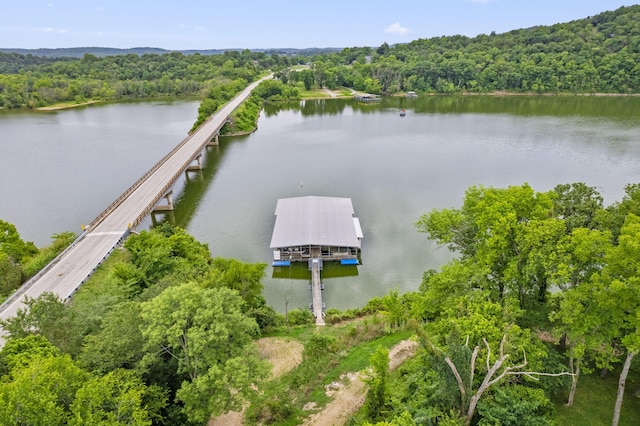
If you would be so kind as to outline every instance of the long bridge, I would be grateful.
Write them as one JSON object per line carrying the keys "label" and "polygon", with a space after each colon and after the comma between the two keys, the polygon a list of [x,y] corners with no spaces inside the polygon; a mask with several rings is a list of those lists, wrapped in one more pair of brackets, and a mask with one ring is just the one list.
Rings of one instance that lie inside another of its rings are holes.
{"label": "long bridge", "polygon": [[199,167],[203,150],[210,144],[217,144],[219,131],[227,121],[229,116],[250,94],[257,85],[268,76],[249,85],[239,94],[182,141],[129,188],[91,222],[71,245],[44,269],[20,288],[0,306],[0,319],[6,319],[14,316],[24,305],[23,301],[26,295],[33,299],[46,292],[54,293],[63,300],[67,300],[93,273],[100,264],[127,238],[129,234],[144,218],[158,207],[158,202],[166,197],[170,205],[172,188],[177,179],[185,172],[193,168],[196,160]]}

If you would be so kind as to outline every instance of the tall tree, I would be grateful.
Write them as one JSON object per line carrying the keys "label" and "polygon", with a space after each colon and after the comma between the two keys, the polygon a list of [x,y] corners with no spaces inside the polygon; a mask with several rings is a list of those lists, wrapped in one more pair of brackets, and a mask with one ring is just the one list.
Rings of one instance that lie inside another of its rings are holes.
{"label": "tall tree", "polygon": [[226,288],[206,289],[194,282],[168,288],[155,298],[142,304],[141,319],[142,333],[146,341],[145,348],[148,354],[142,361],[148,363],[157,362],[157,354],[165,353],[178,361],[178,372],[186,377],[177,393],[177,398],[184,403],[184,411],[191,421],[205,422],[212,414],[219,414],[232,409],[238,409],[243,401],[266,375],[265,364],[258,359],[252,340],[258,333],[257,323],[242,313],[243,302],[236,292]]}
{"label": "tall tree", "polygon": [[564,232],[564,225],[561,220],[552,218],[553,198],[549,193],[537,193],[527,184],[502,189],[474,186],[467,189],[461,209],[434,210],[430,213],[422,216],[416,224],[419,231],[427,233],[440,244],[446,244],[452,251],[462,253],[461,261],[474,263],[474,269],[483,271],[485,278],[477,285],[490,291],[494,299],[501,300],[508,295],[517,297],[523,307],[528,304],[544,301],[549,283],[545,259]]}

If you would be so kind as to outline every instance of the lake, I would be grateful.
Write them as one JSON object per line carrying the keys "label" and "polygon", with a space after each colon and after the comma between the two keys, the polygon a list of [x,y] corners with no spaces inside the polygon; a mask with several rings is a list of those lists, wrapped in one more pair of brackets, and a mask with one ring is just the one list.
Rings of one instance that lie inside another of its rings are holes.
{"label": "lake", "polygon": [[[419,216],[434,209],[459,207],[469,185],[504,186],[528,183],[537,191],[546,191],[561,183],[584,182],[599,189],[607,205],[623,197],[625,183],[640,182],[640,97],[469,96],[454,97],[386,98],[377,104],[363,104],[350,100],[313,100],[266,106],[261,115],[258,130],[249,136],[222,138],[219,147],[207,149],[203,173],[177,183],[175,221],[202,242],[208,243],[213,255],[270,264],[272,253],[269,247],[277,198],[312,195],[351,198],[363,229],[362,264],[356,268],[328,267],[324,272],[324,303],[340,309],[363,306],[369,298],[383,295],[392,288],[402,292],[417,289],[425,270],[438,268],[452,257],[446,249],[437,247],[413,227]],[[44,246],[53,233],[69,230],[78,231],[185,136],[196,116],[197,102],[150,102],[104,105],[47,113],[0,112],[0,195],[0,218],[15,224],[23,237]],[[268,268],[264,282],[267,301],[279,311],[308,305],[311,299],[304,265],[296,268]]]}

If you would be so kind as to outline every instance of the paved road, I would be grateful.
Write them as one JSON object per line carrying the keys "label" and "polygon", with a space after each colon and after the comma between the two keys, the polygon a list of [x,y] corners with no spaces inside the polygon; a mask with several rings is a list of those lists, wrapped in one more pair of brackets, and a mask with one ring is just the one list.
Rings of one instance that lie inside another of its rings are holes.
{"label": "paved road", "polygon": [[23,305],[24,295],[34,298],[45,292],[52,292],[64,300],[68,299],[95,270],[102,261],[128,236],[130,224],[136,224],[143,219],[207,144],[225,123],[228,117],[249,95],[260,82],[253,82],[241,93],[178,145],[178,149],[160,165],[111,211],[84,233],[48,270],[35,280],[28,282],[10,298],[0,306],[0,318],[4,319],[14,316]]}

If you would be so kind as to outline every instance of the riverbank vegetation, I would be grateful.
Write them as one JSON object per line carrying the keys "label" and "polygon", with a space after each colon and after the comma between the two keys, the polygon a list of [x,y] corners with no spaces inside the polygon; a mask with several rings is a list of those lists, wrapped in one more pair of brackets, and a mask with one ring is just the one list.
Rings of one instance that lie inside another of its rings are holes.
{"label": "riverbank vegetation", "polygon": [[[417,291],[404,294],[392,290],[359,309],[326,312],[327,327],[314,328],[312,314],[303,307],[281,315],[268,306],[261,290],[266,265],[211,257],[209,248],[183,231],[167,224],[129,237],[67,304],[50,294],[27,300],[25,309],[1,324],[7,335],[0,356],[0,424],[205,424],[212,415],[243,409],[246,424],[298,425],[329,402],[324,386],[343,380],[346,373],[363,370],[369,388],[361,409],[349,420],[352,425],[586,424],[593,421],[640,425],[640,404],[634,394],[640,387],[636,356],[640,351],[640,184],[628,184],[623,199],[606,207],[596,188],[575,183],[559,185],[549,192],[537,192],[527,184],[505,188],[474,186],[465,191],[460,208],[433,210],[416,219],[416,229],[451,250],[456,258],[438,270],[426,270]],[[298,98],[300,83],[305,89],[350,87],[371,93],[394,93],[411,90],[423,93],[488,92],[499,91],[547,93],[637,93],[640,86],[640,6],[632,6],[569,23],[474,37],[454,36],[415,41],[405,45],[346,49],[336,54],[316,56],[309,69],[287,70],[288,59],[243,51],[214,56],[171,54],[98,58],[89,54],[80,60],[51,61],[0,56],[0,61],[18,61],[19,66],[5,66],[0,77],[0,107],[31,108],[61,102],[206,93],[197,119],[202,121],[267,68],[276,68],[276,80],[262,83],[222,131],[232,133],[252,131],[263,102]],[[24,242],[13,225],[0,221],[0,291],[6,296],[72,241],[73,234],[59,234],[50,249],[39,251],[32,243]],[[269,365],[254,344],[262,336],[287,337],[304,347],[301,362],[279,377],[269,377]],[[386,367],[387,349],[407,337],[419,342],[415,356],[393,372]]]}
{"label": "riverbank vegetation", "polygon": [[38,60],[13,53],[0,53],[0,108],[36,108],[67,102],[82,103],[99,100],[108,101],[159,97],[200,96],[218,86],[239,79],[252,82],[263,70],[289,65],[287,58],[246,50],[242,52],[231,51],[218,55],[186,55],[176,52],[159,55],[155,54],[111,56],[101,58],[87,53],[82,59]]}
{"label": "riverbank vegetation", "polygon": [[[515,30],[504,33],[469,37],[458,35],[415,40],[406,44],[346,48],[339,52],[306,56],[268,55],[263,52],[231,51],[215,55],[171,53],[97,57],[88,53],[81,59],[64,58],[56,59],[0,52],[0,108],[36,108],[64,102],[83,103],[90,100],[112,101],[167,96],[202,96],[218,85],[241,79],[252,82],[263,70],[274,70],[276,78],[287,84],[303,83],[306,90],[327,87],[334,90],[344,87],[375,94],[391,94],[412,91],[420,93],[487,93],[501,91],[520,93],[639,93],[640,83],[640,5],[626,7],[566,23]],[[309,62],[309,68],[288,68],[292,65]]]}
{"label": "riverbank vegetation", "polygon": [[415,40],[409,43],[390,46],[385,43],[377,48],[360,47],[348,48],[338,53],[315,59],[310,69],[290,73],[285,77],[304,81],[307,87],[328,87],[333,90],[343,86],[375,94],[389,94],[407,91],[423,93],[458,93],[462,92],[483,93],[502,91],[522,93],[639,93],[640,86],[640,4],[565,23],[514,30],[501,34],[494,33],[472,37],[458,35]]}
{"label": "riverbank vegetation", "polygon": [[[27,309],[1,324],[7,333],[7,343],[0,353],[0,399],[6,409],[0,413],[3,425],[40,419],[49,424],[117,417],[135,424],[203,424],[210,416],[243,408],[247,424],[297,424],[332,400],[324,393],[324,386],[344,379],[346,373],[367,370],[364,377],[369,390],[361,410],[354,414],[351,424],[404,425],[443,424],[553,424],[559,417],[566,424],[582,424],[588,416],[614,420],[614,424],[637,424],[640,420],[640,406],[633,393],[640,388],[640,376],[632,361],[639,350],[640,271],[638,267],[640,231],[640,185],[627,185],[623,199],[605,208],[597,189],[575,182],[541,194],[526,184],[504,188],[473,186],[466,191],[461,208],[434,210],[417,219],[416,228],[458,255],[438,271],[426,271],[418,291],[403,294],[393,291],[360,309],[327,311],[327,327],[316,329],[307,309],[294,309],[284,318],[265,303],[261,281],[267,266],[211,257],[208,247],[168,224],[131,236],[79,291],[69,305],[48,294],[27,301]],[[261,336],[282,336],[305,346],[301,362],[280,377],[269,379],[267,363],[257,353],[254,341]],[[415,356],[393,372],[384,367],[382,354],[395,344],[412,336],[420,344]],[[2,244],[3,253],[33,251],[28,243]],[[114,411],[117,401],[129,400],[125,412]],[[56,374],[60,385],[53,388],[45,379]],[[98,412],[87,407],[104,407]]]}
{"label": "riverbank vegetation", "polygon": [[267,80],[260,83],[245,102],[231,114],[231,118],[229,122],[225,124],[221,130],[221,135],[237,135],[250,133],[256,130],[257,126],[258,118],[264,102],[272,102],[299,99],[299,92],[297,88],[283,84],[280,80]]}

